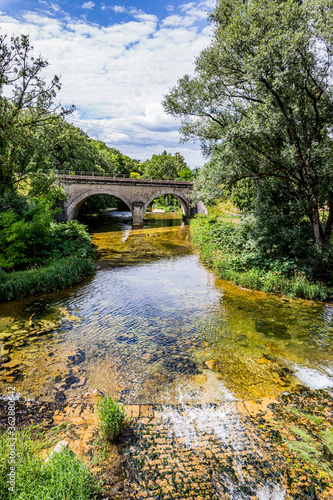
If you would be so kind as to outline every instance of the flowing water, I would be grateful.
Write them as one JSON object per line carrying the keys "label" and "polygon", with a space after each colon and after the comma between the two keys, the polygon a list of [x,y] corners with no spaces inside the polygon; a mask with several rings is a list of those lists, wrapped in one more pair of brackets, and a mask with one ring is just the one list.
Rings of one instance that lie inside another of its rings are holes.
{"label": "flowing water", "polygon": [[276,395],[301,389],[333,387],[333,308],[330,304],[288,299],[238,288],[218,279],[201,264],[191,245],[189,228],[173,214],[150,215],[143,229],[132,229],[126,213],[115,213],[96,219],[90,224],[94,242],[101,251],[95,274],[70,290],[0,305],[0,341],[2,361],[0,376],[0,390],[4,393],[8,385],[15,385],[17,391],[26,398],[74,402],[95,389],[107,394],[113,394],[126,403],[213,403]]}

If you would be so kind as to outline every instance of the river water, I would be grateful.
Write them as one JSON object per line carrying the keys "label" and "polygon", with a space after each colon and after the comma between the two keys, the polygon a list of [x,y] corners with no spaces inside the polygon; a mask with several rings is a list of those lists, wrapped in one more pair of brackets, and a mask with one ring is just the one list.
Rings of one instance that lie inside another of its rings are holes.
{"label": "river water", "polygon": [[268,396],[311,388],[333,387],[333,307],[329,304],[289,299],[241,289],[218,279],[203,265],[191,245],[189,228],[173,214],[151,215],[142,229],[132,229],[127,213],[115,212],[90,222],[94,242],[101,252],[95,274],[70,290],[0,305],[0,338],[1,356],[5,357],[0,374],[0,389],[3,394],[10,384],[25,398],[62,401],[78,401],[95,390],[114,395],[125,403],[215,403]]}

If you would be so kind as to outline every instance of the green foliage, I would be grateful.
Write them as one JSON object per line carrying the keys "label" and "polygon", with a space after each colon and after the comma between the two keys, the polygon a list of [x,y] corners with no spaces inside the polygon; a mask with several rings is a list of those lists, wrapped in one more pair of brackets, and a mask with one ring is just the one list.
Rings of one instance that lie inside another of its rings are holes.
{"label": "green foliage", "polygon": [[179,178],[181,171],[183,176],[188,175],[188,168],[183,157],[180,153],[175,153],[174,155],[168,154],[165,150],[162,154],[158,155],[153,155],[151,160],[147,160],[141,165],[144,169],[143,178],[150,179],[175,179]]}
{"label": "green foliage", "polygon": [[179,171],[178,176],[179,179],[182,180],[187,181],[191,181],[193,180],[192,171],[186,165],[186,167]]}
{"label": "green foliage", "polygon": [[[198,140],[210,161],[199,174],[197,185],[197,197],[209,201],[222,195],[225,188],[230,189],[235,183],[246,178],[258,184],[272,177],[277,191],[284,191],[297,208],[295,224],[299,226],[299,209],[312,227],[312,240],[320,249],[329,246],[333,227],[333,143],[331,129],[333,116],[332,61],[332,31],[329,24],[332,19],[332,7],[328,0],[309,0],[298,2],[291,0],[256,0],[252,1],[234,0],[219,0],[211,16],[215,28],[212,44],[197,57],[195,77],[185,75],[163,100],[167,112],[182,119],[181,129],[184,140]],[[292,237],[297,238],[297,231]]]}
{"label": "green foliage", "polygon": [[91,242],[91,237],[87,231],[85,226],[76,220],[73,220],[66,223],[61,223],[51,222],[51,232],[50,237],[51,241],[50,246],[50,252],[52,256],[68,256],[75,255],[79,257],[87,257],[93,259],[95,256],[95,252],[92,247]]}
{"label": "green foliage", "polygon": [[254,204],[256,192],[256,187],[254,181],[247,179],[242,179],[233,185],[230,191],[230,197],[231,201],[237,208],[246,213],[248,213],[254,210]]}
{"label": "green foliage", "polygon": [[215,270],[220,277],[244,287],[270,292],[279,293],[293,297],[301,297],[309,299],[326,300],[332,296],[329,288],[321,283],[309,281],[304,270],[300,269],[295,260],[283,257],[272,259],[261,253],[253,236],[255,229],[255,220],[253,216],[243,217],[239,224],[219,221],[217,217],[207,216],[196,216],[191,222],[191,228],[194,245],[198,247],[204,261]]}
{"label": "green foliage", "polygon": [[176,197],[172,195],[167,194],[161,196],[157,198],[153,201],[152,207],[156,209],[162,209],[166,211],[167,212],[175,212],[180,210],[181,206],[180,202]]}
{"label": "green foliage", "polygon": [[55,209],[61,205],[61,204],[66,198],[64,189],[59,185],[59,180],[54,170],[48,171],[37,170],[30,179],[30,185],[28,195],[32,198],[42,199],[46,201],[50,204],[50,209]]}
{"label": "green foliage", "polygon": [[0,268],[8,269],[25,266],[29,264],[35,264],[42,261],[47,255],[47,248],[50,242],[50,230],[52,214],[48,206],[43,203],[38,203],[20,214],[12,210],[0,213]]}
{"label": "green foliage", "polygon": [[28,36],[14,37],[8,38],[4,35],[0,35],[0,166],[0,192],[15,190],[15,173],[21,173],[26,171],[39,145],[34,131],[59,115],[63,116],[72,111],[54,105],[54,100],[61,87],[59,79],[56,75],[48,84],[41,76],[41,72],[49,65],[41,56],[35,58],[32,54],[32,47]]}
{"label": "green foliage", "polygon": [[98,497],[99,489],[95,479],[80,459],[73,453],[67,449],[53,455],[45,465],[38,455],[41,449],[45,443],[34,442],[28,430],[15,432],[15,449],[16,453],[15,462],[16,485],[14,493],[9,490],[8,476],[9,470],[9,436],[5,433],[0,434],[0,500],[65,500],[92,500]]}
{"label": "green foliage", "polygon": [[127,421],[125,412],[123,407],[116,400],[109,396],[100,397],[98,402],[97,409],[100,421],[100,431],[103,437],[108,440],[112,441],[116,441],[119,437],[127,425]]}
{"label": "green foliage", "polygon": [[4,301],[17,300],[33,295],[52,292],[68,288],[80,282],[86,276],[94,272],[94,264],[92,260],[76,256],[64,258],[56,260],[51,264],[45,267],[37,268],[24,271],[19,271],[8,273],[0,270],[0,302]]}
{"label": "green foliage", "polygon": [[25,170],[34,181],[36,171],[41,178],[43,172],[47,173],[50,169],[53,170],[53,175],[59,170],[86,172],[110,173],[116,175],[130,175],[141,176],[141,170],[137,160],[134,160],[123,154],[115,148],[111,148],[102,142],[93,139],[80,129],[69,123],[60,117],[56,117],[50,122],[39,128],[32,131],[34,145],[26,161],[26,166]]}
{"label": "green foliage", "polygon": [[16,213],[20,215],[29,210],[29,204],[28,200],[26,196],[15,193],[11,191],[5,191],[0,197],[0,213],[9,211],[13,210]]}
{"label": "green foliage", "polygon": [[[32,201],[25,197],[11,193],[5,193],[0,199],[0,268],[8,270],[21,269],[38,265],[48,264],[52,259],[73,255],[94,259],[95,253],[91,244],[91,238],[84,226],[76,221],[71,221],[67,223],[57,223],[53,221],[54,210],[51,209],[51,203],[54,203],[57,185],[54,192],[50,183],[50,177],[41,177],[43,191],[45,186],[49,186],[49,194],[45,194],[42,198],[36,198]],[[32,189],[38,190],[40,186],[37,182]]]}
{"label": "green foliage", "polygon": [[303,268],[307,267],[311,273],[314,261],[318,256],[316,251],[316,247],[313,242],[313,234],[311,226],[308,219],[304,214],[304,203],[300,200],[296,201],[290,196],[290,192],[286,189],[283,190],[279,189],[279,183],[272,179],[267,179],[261,182],[256,191],[255,206],[254,212],[255,220],[255,238],[261,253],[270,258],[276,259],[283,256],[287,259],[295,259]]}

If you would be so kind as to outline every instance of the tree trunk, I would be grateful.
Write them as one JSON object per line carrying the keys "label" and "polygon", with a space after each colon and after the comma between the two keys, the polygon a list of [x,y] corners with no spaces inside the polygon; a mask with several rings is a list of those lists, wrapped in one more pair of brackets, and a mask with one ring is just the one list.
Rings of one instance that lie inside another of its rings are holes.
{"label": "tree trunk", "polygon": [[318,207],[312,207],[310,212],[309,215],[312,226],[314,233],[316,245],[320,248],[324,247],[325,241],[324,236],[320,221]]}

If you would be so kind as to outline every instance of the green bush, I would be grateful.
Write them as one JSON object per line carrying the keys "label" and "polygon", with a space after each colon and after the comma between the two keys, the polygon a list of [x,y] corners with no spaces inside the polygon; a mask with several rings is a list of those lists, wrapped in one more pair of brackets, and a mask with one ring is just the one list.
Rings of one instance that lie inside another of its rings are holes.
{"label": "green bush", "polygon": [[77,456],[67,449],[53,455],[46,464],[39,457],[40,450],[45,446],[44,442],[33,441],[29,430],[15,432],[15,492],[9,491],[8,474],[10,469],[9,456],[8,437],[6,433],[0,434],[0,500],[65,500],[92,500],[98,497],[99,488],[95,479],[84,464]]}
{"label": "green bush", "polygon": [[63,289],[68,288],[79,282],[86,276],[94,271],[94,264],[92,260],[75,256],[64,258],[55,261],[46,267],[33,269],[25,271],[18,271],[11,273],[0,272],[0,301],[18,300],[28,296],[51,292]]}
{"label": "green bush", "polygon": [[95,252],[91,243],[91,237],[84,226],[75,220],[67,223],[57,223],[53,221],[54,211],[51,207],[50,202],[36,199],[32,201],[25,197],[13,194],[0,196],[0,268],[13,271],[37,266],[46,265],[56,258],[72,256],[95,258]]}
{"label": "green bush", "polygon": [[313,300],[328,300],[333,295],[329,287],[322,283],[310,281],[305,269],[298,265],[295,259],[285,257],[276,259],[263,255],[256,247],[252,238],[253,222],[253,217],[246,217],[238,224],[219,221],[216,217],[208,216],[198,216],[191,221],[191,227],[193,243],[199,250],[204,261],[215,270],[219,277],[232,282],[243,287]]}
{"label": "green bush", "polygon": [[112,441],[116,441],[123,431],[127,425],[127,421],[125,412],[123,406],[118,403],[117,400],[109,396],[100,397],[98,402],[97,409],[100,421],[100,431],[103,437],[108,440]]}
{"label": "green bush", "polygon": [[0,268],[10,269],[38,263],[48,255],[48,247],[50,243],[50,229],[52,214],[45,204],[40,203],[30,207],[21,214],[13,210],[0,213]]}
{"label": "green bush", "polygon": [[50,247],[49,251],[51,255],[66,256],[75,255],[81,257],[86,257],[95,258],[95,252],[91,244],[91,236],[86,230],[86,226],[80,223],[76,220],[73,220],[66,223],[60,223],[52,222],[50,230]]}

